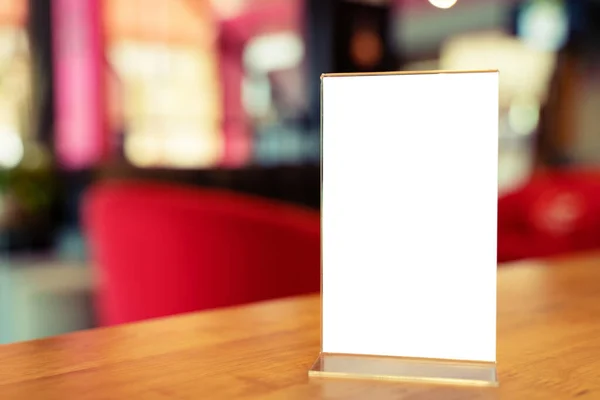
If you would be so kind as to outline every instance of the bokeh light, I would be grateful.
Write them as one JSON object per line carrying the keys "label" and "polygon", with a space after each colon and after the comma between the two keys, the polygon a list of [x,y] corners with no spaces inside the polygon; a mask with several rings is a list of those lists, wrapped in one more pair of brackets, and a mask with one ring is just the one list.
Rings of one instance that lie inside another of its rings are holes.
{"label": "bokeh light", "polygon": [[457,3],[457,0],[429,0],[430,3],[434,6],[438,8],[445,9],[451,8],[453,6]]}

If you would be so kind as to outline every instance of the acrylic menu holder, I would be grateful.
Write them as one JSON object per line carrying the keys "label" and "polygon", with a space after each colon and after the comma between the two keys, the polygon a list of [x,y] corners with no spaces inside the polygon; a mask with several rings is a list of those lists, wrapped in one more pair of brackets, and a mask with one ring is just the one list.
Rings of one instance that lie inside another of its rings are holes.
{"label": "acrylic menu holder", "polygon": [[322,192],[322,298],[321,353],[309,372],[310,377],[360,378],[467,385],[496,386],[496,261],[498,126],[498,71],[432,71],[428,72],[360,74],[326,74],[322,76],[321,166]]}

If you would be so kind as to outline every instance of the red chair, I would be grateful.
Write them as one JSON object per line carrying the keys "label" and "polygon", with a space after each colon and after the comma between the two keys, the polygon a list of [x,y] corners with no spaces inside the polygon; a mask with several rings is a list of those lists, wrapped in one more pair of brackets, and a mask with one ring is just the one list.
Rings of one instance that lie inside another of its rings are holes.
{"label": "red chair", "polygon": [[600,248],[600,174],[595,171],[571,170],[558,170],[536,173],[529,182],[521,188],[499,199],[498,216],[498,262],[505,262],[527,258],[545,257]]}
{"label": "red chair", "polygon": [[98,272],[99,284],[98,300],[100,323],[105,326],[176,314],[320,291],[320,213],[289,205],[229,192],[153,183],[129,182],[100,183],[85,194],[82,215],[92,258]]}

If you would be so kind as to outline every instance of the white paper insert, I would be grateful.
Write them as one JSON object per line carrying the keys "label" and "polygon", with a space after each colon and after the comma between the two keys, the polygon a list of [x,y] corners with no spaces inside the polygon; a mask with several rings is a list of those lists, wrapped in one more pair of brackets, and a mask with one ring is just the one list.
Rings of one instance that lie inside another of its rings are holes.
{"label": "white paper insert", "polygon": [[323,351],[329,353],[362,354],[481,361],[496,361],[496,273],[498,129],[498,72],[493,72],[333,76],[324,76],[322,80],[323,132],[322,252],[323,272]]}

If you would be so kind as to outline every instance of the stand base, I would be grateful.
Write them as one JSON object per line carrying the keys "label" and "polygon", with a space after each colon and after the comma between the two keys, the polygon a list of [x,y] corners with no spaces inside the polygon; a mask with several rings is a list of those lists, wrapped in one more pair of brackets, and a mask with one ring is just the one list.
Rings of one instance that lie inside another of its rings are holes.
{"label": "stand base", "polygon": [[326,377],[364,379],[391,380],[409,382],[431,383],[455,385],[482,386],[498,386],[495,363],[444,360],[419,359],[411,358],[352,355],[321,353],[309,372],[310,377]]}

